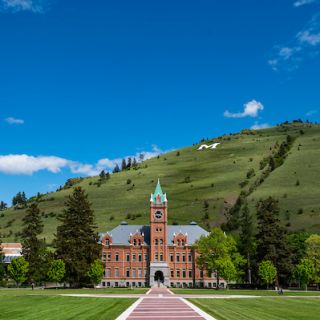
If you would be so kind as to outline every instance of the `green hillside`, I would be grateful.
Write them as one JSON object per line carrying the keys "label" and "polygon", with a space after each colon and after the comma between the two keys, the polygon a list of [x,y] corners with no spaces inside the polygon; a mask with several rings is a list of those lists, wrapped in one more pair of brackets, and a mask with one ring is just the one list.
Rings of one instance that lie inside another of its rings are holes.
{"label": "green hillside", "polygon": [[[196,151],[200,144],[173,151],[143,162],[137,168],[114,174],[107,182],[97,186],[99,177],[87,178],[76,184],[86,189],[95,211],[99,231],[106,231],[117,225],[120,221],[125,220],[132,224],[149,223],[149,204],[150,194],[154,189],[159,176],[163,190],[167,192],[169,209],[169,223],[187,224],[193,219],[206,228],[219,225],[225,221],[224,211],[233,205],[242,190],[244,191],[252,210],[259,199],[272,195],[279,200],[283,222],[292,230],[302,230],[320,232],[320,203],[319,199],[320,183],[320,125],[293,123],[257,131],[245,130],[238,134],[227,135],[206,141],[204,143],[219,142],[219,146],[214,150]],[[58,224],[57,216],[62,211],[65,198],[73,189],[69,188],[42,196],[40,206],[44,213],[43,219],[45,224],[44,237],[50,242]],[[18,241],[24,210],[15,210],[11,208],[0,212],[0,231],[4,241]],[[261,161],[277,151],[282,142],[286,141],[288,135],[292,136],[294,140],[284,160],[283,164],[270,173],[265,179],[259,179],[267,167],[261,168]]]}

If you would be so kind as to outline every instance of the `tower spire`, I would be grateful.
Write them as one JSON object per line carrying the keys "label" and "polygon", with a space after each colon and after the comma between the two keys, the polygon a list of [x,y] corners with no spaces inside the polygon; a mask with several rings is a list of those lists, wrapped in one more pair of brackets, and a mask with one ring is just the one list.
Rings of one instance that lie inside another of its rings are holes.
{"label": "tower spire", "polygon": [[155,203],[156,203],[160,201],[162,203],[167,202],[166,193],[163,193],[160,182],[160,181],[159,177],[157,183],[155,190],[153,194],[151,194],[151,199],[149,200]]}

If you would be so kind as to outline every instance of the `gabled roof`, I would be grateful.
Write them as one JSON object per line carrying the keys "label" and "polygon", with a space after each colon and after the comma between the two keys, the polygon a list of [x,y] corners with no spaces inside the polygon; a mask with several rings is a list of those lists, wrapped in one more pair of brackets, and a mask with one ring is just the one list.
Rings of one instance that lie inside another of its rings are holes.
{"label": "gabled roof", "polygon": [[[109,232],[108,234],[112,236],[112,244],[119,245],[129,245],[130,241],[130,236],[136,233],[137,231],[144,234],[144,244],[150,245],[150,225],[135,225],[121,224]],[[167,237],[167,241],[168,245],[172,245],[173,243],[174,234],[180,233],[185,234],[187,233],[188,243],[189,245],[193,245],[202,235],[207,236],[208,232],[196,224],[192,224],[188,225],[168,225]],[[101,233],[100,236],[101,240],[107,233]]]}

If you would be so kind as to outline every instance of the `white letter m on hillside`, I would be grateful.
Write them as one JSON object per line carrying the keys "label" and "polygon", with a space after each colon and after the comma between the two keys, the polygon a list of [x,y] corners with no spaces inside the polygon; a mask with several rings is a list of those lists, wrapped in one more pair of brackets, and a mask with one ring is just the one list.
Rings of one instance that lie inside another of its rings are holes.
{"label": "white letter m on hillside", "polygon": [[216,147],[221,143],[214,143],[210,145],[203,144],[196,150],[200,151],[204,149],[216,149]]}

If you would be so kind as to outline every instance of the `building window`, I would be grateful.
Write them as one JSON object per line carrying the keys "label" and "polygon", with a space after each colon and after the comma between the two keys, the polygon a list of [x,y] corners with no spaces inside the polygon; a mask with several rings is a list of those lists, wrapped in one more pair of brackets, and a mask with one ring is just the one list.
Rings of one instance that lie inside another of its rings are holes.
{"label": "building window", "polygon": [[160,261],[163,261],[163,253],[160,253]]}
{"label": "building window", "polygon": [[142,260],[142,256],[143,255],[139,254],[138,259],[139,262],[143,261]]}
{"label": "building window", "polygon": [[130,253],[127,253],[126,256],[126,261],[129,262],[130,262]]}
{"label": "building window", "polygon": [[189,278],[192,278],[192,270],[190,270],[188,271],[189,275]]}
{"label": "building window", "polygon": [[173,262],[174,261],[174,257],[173,254],[170,254],[170,261]]}
{"label": "building window", "polygon": [[132,277],[135,278],[136,278],[136,269],[132,269]]}
{"label": "building window", "polygon": [[107,239],[106,238],[105,243],[108,247],[110,243],[110,241],[111,240]]}
{"label": "building window", "polygon": [[111,274],[111,269],[109,268],[107,268],[105,272],[106,278],[110,278]]}
{"label": "building window", "polygon": [[180,278],[180,270],[178,269],[177,268],[176,273],[177,278]]}
{"label": "building window", "polygon": [[130,269],[126,269],[126,277],[130,277]]}
{"label": "building window", "polygon": [[146,277],[147,273],[147,269],[144,269],[144,277]]}
{"label": "building window", "polygon": [[135,238],[133,242],[134,246],[138,245],[137,244],[137,242]]}
{"label": "building window", "polygon": [[138,240],[138,245],[141,246],[141,239]]}
{"label": "building window", "polygon": [[184,253],[182,256],[182,261],[185,262],[186,261],[186,257]]}
{"label": "building window", "polygon": [[180,246],[180,240],[177,240],[177,245]]}
{"label": "building window", "polygon": [[102,261],[104,261],[105,263],[106,259],[106,253],[103,253]]}
{"label": "building window", "polygon": [[144,256],[144,260],[147,261],[148,261],[148,254],[145,254]]}
{"label": "building window", "polygon": [[119,276],[119,269],[117,268],[115,268],[115,277],[118,278]]}
{"label": "building window", "polygon": [[111,254],[108,254],[107,257],[107,261],[111,261]]}
{"label": "building window", "polygon": [[136,254],[132,254],[132,261],[136,261]]}
{"label": "building window", "polygon": [[182,277],[185,278],[186,278],[186,270],[183,270],[182,273]]}
{"label": "building window", "polygon": [[158,245],[158,239],[155,239],[154,241],[155,245]]}
{"label": "building window", "polygon": [[174,275],[174,270],[171,270],[171,276],[173,279]]}
{"label": "building window", "polygon": [[163,239],[160,239],[160,244],[163,244]]}
{"label": "building window", "polygon": [[176,262],[180,262],[180,255],[178,252],[176,255]]}
{"label": "building window", "polygon": [[141,278],[142,276],[142,269],[139,268],[138,271],[138,277]]}
{"label": "building window", "polygon": [[155,253],[155,261],[158,261],[158,253]]}
{"label": "building window", "polygon": [[188,255],[188,261],[191,262],[192,262],[192,256],[190,252]]}
{"label": "building window", "polygon": [[182,247],[183,246],[185,245],[185,241],[183,239],[181,242]]}
{"label": "building window", "polygon": [[119,253],[116,253],[115,256],[115,261],[119,261]]}

